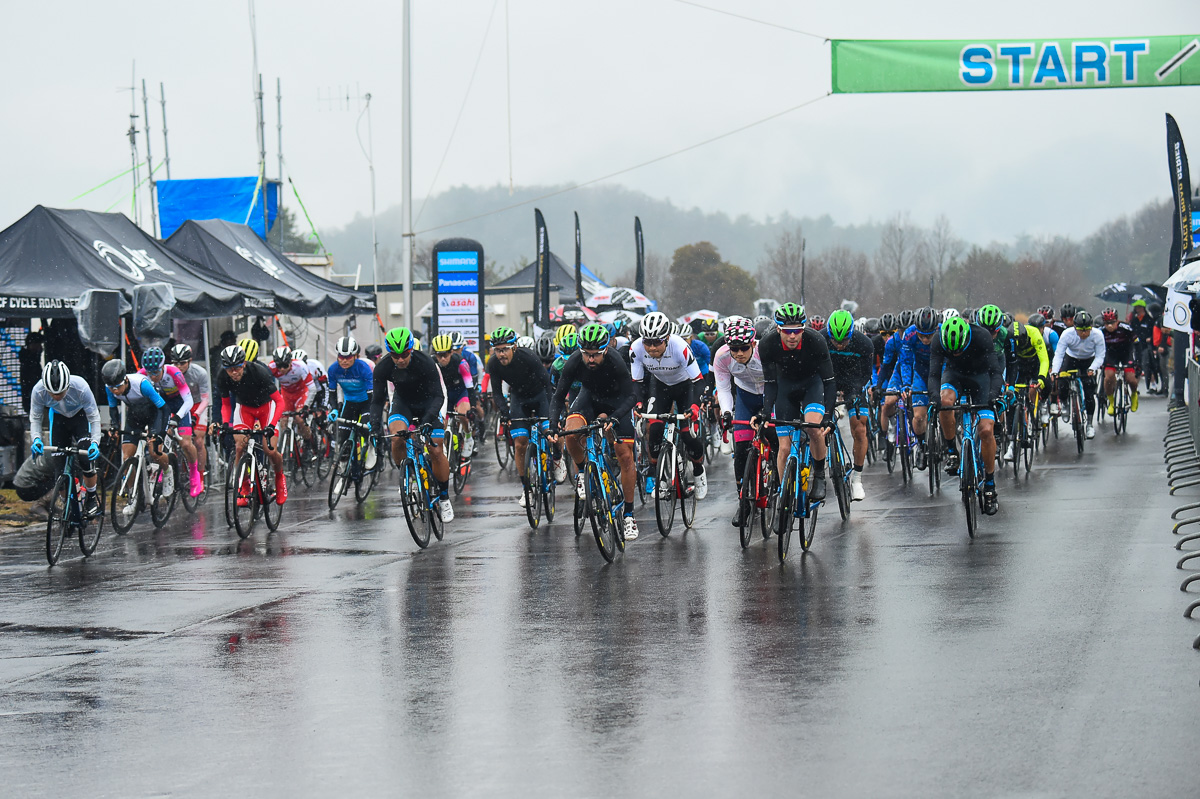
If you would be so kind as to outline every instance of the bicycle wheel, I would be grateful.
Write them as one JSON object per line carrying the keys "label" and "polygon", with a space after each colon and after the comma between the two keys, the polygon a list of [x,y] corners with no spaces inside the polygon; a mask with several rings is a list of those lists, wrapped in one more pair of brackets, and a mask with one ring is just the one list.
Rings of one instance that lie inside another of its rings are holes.
{"label": "bicycle wheel", "polygon": [[782,564],[786,559],[790,543],[792,528],[794,523],[793,504],[796,500],[796,493],[797,465],[794,459],[789,459],[782,481],[776,512],[776,533],[778,537],[778,554],[779,560]]}
{"label": "bicycle wheel", "polygon": [[801,520],[802,524],[800,530],[800,541],[802,549],[807,552],[811,547],[815,536],[815,530],[820,503],[813,502],[809,502],[806,516]]}
{"label": "bicycle wheel", "polygon": [[908,483],[912,481],[913,475],[912,453],[909,444],[909,438],[906,424],[900,424],[900,428],[897,432],[897,447],[899,450],[899,459],[901,466],[903,482]]}
{"label": "bicycle wheel", "polygon": [[[432,484],[426,483],[423,488],[426,505],[429,509],[426,519],[427,524],[431,532],[439,542],[444,538],[445,526],[441,520],[440,509],[440,500],[434,492]],[[424,464],[428,481],[433,482],[427,459]]]}
{"label": "bicycle wheel", "polygon": [[256,471],[251,453],[243,452],[234,469],[232,487],[233,506],[232,511],[235,527],[239,536],[244,539],[251,534],[258,515],[259,494],[256,483]]}
{"label": "bicycle wheel", "polygon": [[547,442],[542,440],[539,456],[541,462],[542,488],[541,497],[544,514],[548,523],[552,523],[555,517],[556,503],[556,483],[553,478],[553,470],[552,461]]}
{"label": "bicycle wheel", "polygon": [[138,467],[140,462],[134,457],[123,463],[118,471],[117,477],[111,498],[110,513],[114,529],[120,535],[126,534],[132,526],[140,509],[141,493],[140,489],[141,471]]}
{"label": "bicycle wheel", "polygon": [[777,475],[773,457],[769,453],[760,460],[760,477],[759,498],[766,496],[766,505],[760,512],[761,535],[764,540],[770,537],[775,529],[779,496]]}
{"label": "bicycle wheel", "polygon": [[897,445],[890,442],[886,442],[884,457],[885,462],[889,474],[893,473],[896,460],[896,451]]}
{"label": "bicycle wheel", "polygon": [[419,474],[413,462],[410,458],[403,464],[401,480],[401,496],[404,515],[411,536],[418,547],[424,549],[430,544],[431,530],[424,516],[433,511],[426,505],[424,493],[421,487]]}
{"label": "bicycle wheel", "polygon": [[351,470],[351,460],[353,456],[353,441],[348,437],[340,446],[331,476],[327,498],[328,506],[331,511],[335,509],[342,496],[346,493],[349,487]]}
{"label": "bicycle wheel", "polygon": [[168,521],[182,490],[177,456],[172,452],[168,457],[168,467],[160,473],[160,477],[152,488],[150,510],[151,518],[156,528],[162,528]]}
{"label": "bicycle wheel", "polygon": [[757,505],[758,498],[757,494],[760,478],[758,471],[760,467],[757,454],[752,450],[746,462],[739,497],[738,513],[740,542],[743,549],[748,547],[751,542],[753,534],[755,517],[760,514]]}
{"label": "bicycle wheel", "polygon": [[451,470],[453,485],[453,489],[456,495],[460,495],[465,488],[471,469],[471,458],[465,458],[461,457],[462,441],[460,437],[460,441],[456,448],[461,452],[457,461],[451,464]]}
{"label": "bicycle wheel", "polygon": [[619,544],[611,513],[611,501],[606,492],[600,475],[595,463],[589,461],[585,467],[586,476],[585,487],[587,512],[599,551],[606,561],[610,563],[615,559]]}
{"label": "bicycle wheel", "polygon": [[192,498],[190,488],[191,483],[190,478],[192,465],[180,447],[179,454],[180,474],[183,484],[178,489],[183,507],[188,514],[194,514],[204,498],[204,492]]}
{"label": "bicycle wheel", "polygon": [[445,436],[445,446],[453,490],[456,496],[460,494],[464,483],[459,480],[459,468],[463,459],[463,452],[464,440],[458,425],[455,421],[447,428]]}
{"label": "bicycle wheel", "polygon": [[938,426],[938,420],[930,417],[927,421],[926,436],[926,450],[929,492],[932,497],[940,487],[941,459],[941,437]]}
{"label": "bicycle wheel", "polygon": [[1117,415],[1114,418],[1114,434],[1119,435],[1124,434],[1127,428],[1127,422],[1129,409],[1131,400],[1128,385],[1122,382],[1119,385],[1115,410]]}
{"label": "bicycle wheel", "polygon": [[46,554],[49,565],[53,566],[58,562],[65,542],[70,533],[71,526],[69,517],[71,510],[69,479],[65,474],[59,476],[54,486],[47,520],[46,533]]}
{"label": "bicycle wheel", "polygon": [[495,422],[493,433],[494,445],[498,463],[501,470],[505,470],[513,459],[513,452],[511,440],[508,434],[508,429],[502,418],[497,416]]}
{"label": "bicycle wheel", "polygon": [[1079,454],[1083,454],[1084,448],[1085,432],[1083,418],[1083,410],[1079,395],[1072,391],[1071,404],[1072,425],[1077,445],[1077,450]]}
{"label": "bicycle wheel", "polygon": [[310,487],[313,483],[313,477],[311,465],[311,442],[300,435],[296,435],[293,442],[293,457],[295,462],[294,475],[298,475],[302,484],[306,487]]}
{"label": "bicycle wheel", "polygon": [[676,468],[675,468],[681,520],[687,529],[691,528],[695,518],[697,500],[695,494],[695,481],[692,472],[690,460],[684,456],[684,449],[676,449]]}
{"label": "bicycle wheel", "polygon": [[961,497],[965,510],[968,535],[973,539],[976,533],[978,507],[976,501],[977,485],[976,487],[977,474],[974,456],[973,445],[968,446],[968,442],[963,442],[960,466],[960,481]]}
{"label": "bicycle wheel", "polygon": [[358,459],[357,471],[361,477],[354,484],[356,501],[360,504],[366,500],[375,486],[380,472],[381,464],[377,461],[373,469],[367,470],[365,462],[365,456],[366,448],[371,446],[370,441],[360,442],[360,451],[355,455]]}
{"label": "bicycle wheel", "polygon": [[268,528],[272,533],[277,530],[282,513],[282,505],[277,502],[277,496],[275,488],[275,470],[273,465],[269,463],[260,463],[258,472],[259,476],[259,492],[260,501],[259,506],[262,512]]}
{"label": "bicycle wheel", "polygon": [[1026,404],[1022,412],[1022,417],[1019,444],[1022,448],[1021,452],[1024,469],[1026,475],[1030,474],[1035,446],[1036,436],[1031,430],[1034,416],[1030,408]]}
{"label": "bicycle wheel", "polygon": [[315,448],[313,469],[316,475],[316,482],[322,481],[329,475],[333,468],[333,446],[327,430],[322,426],[315,431]]}
{"label": "bicycle wheel", "polygon": [[843,455],[843,451],[840,436],[836,433],[831,436],[832,440],[829,450],[830,479],[832,480],[839,508],[839,512],[843,521],[848,520],[851,512],[851,503],[849,491],[847,468]]}
{"label": "bicycle wheel", "polygon": [[670,535],[678,499],[678,493],[675,488],[675,469],[676,463],[674,447],[670,442],[665,442],[660,450],[654,492],[656,520],[660,534],[665,538]]}
{"label": "bicycle wheel", "polygon": [[539,471],[537,451],[530,440],[526,445],[523,461],[525,477],[522,483],[522,494],[525,501],[525,509],[528,522],[532,530],[536,530],[540,524],[541,505],[540,496],[541,477]]}
{"label": "bicycle wheel", "polygon": [[101,511],[93,517],[85,517],[80,508],[80,516],[82,520],[78,533],[80,548],[85,557],[92,555],[95,551],[102,535],[104,523],[105,489],[102,481],[97,480],[96,495],[97,506]]}

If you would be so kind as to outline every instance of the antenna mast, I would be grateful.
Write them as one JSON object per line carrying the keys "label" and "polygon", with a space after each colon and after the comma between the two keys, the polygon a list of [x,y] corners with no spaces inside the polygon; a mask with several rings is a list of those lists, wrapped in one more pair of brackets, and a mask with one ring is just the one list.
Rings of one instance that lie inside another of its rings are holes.
{"label": "antenna mast", "polygon": [[153,162],[151,152],[151,144],[148,108],[148,100],[145,79],[142,80],[143,118],[147,155],[147,163],[150,192],[149,196],[152,219],[152,227],[151,232],[155,237],[159,237],[155,192],[156,187],[153,175]]}
{"label": "antenna mast", "polygon": [[[278,177],[280,195],[276,201],[281,209],[282,206],[283,165],[282,142],[282,110],[281,79],[277,77],[277,129],[278,143],[277,147],[278,155]],[[278,232],[277,243],[278,249],[282,250],[282,243],[283,229],[281,225]]]}
{"label": "antenna mast", "polygon": [[163,125],[164,153],[165,161],[166,179],[170,181],[170,163],[167,132],[166,107],[164,84],[160,81],[160,99]]}

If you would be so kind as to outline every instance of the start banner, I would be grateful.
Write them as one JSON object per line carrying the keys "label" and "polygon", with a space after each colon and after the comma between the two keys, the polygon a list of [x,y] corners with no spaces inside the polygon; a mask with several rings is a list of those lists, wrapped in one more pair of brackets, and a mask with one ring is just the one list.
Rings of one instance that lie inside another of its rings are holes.
{"label": "start banner", "polygon": [[1200,85],[1200,35],[1073,39],[977,40],[831,40],[832,93],[971,91],[1106,88]]}

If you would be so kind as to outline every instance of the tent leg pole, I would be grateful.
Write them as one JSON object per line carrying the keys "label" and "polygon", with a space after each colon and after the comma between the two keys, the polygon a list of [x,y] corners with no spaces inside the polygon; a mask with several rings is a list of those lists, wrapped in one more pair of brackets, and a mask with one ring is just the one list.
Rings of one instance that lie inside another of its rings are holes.
{"label": "tent leg pole", "polygon": [[210,321],[206,319],[203,323],[202,328],[202,345],[204,349],[204,355],[206,367],[210,377],[210,382],[215,380],[212,370],[209,329]]}

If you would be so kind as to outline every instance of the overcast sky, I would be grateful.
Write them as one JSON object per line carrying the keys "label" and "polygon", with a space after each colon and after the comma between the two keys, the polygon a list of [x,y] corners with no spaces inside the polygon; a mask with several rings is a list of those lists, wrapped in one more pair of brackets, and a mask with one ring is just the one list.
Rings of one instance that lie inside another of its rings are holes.
{"label": "overcast sky", "polygon": [[[945,212],[959,233],[975,241],[1010,240],[1022,232],[1084,235],[1104,221],[1169,193],[1163,113],[1174,113],[1200,165],[1200,87],[1149,89],[833,96],[753,129],[612,179],[678,205],[752,216],[829,214],[840,223],[858,223],[906,211],[922,224]],[[508,0],[513,178],[517,185],[579,183],[646,161],[820,96],[829,90],[829,46],[820,40],[668,0]],[[71,198],[130,167],[128,87],[135,58],[138,82],[144,77],[156,102],[160,80],[166,87],[172,178],[254,174],[257,165],[250,26],[246,0],[182,4],[129,0],[118,3],[74,2],[4,4],[2,161],[1,227],[39,205],[128,211],[128,177],[73,203]],[[360,103],[344,93],[371,92],[379,209],[400,203],[401,12],[398,0],[336,4],[303,0],[257,0],[258,62],[268,88],[268,174],[276,176],[275,78],[283,79],[283,155],[318,227],[335,228],[370,209],[369,173],[355,131]],[[509,168],[505,78],[505,0],[413,0],[414,197],[456,185],[508,184]],[[1198,0],[1009,0],[966,7],[960,0],[781,1],[701,0],[705,4],[833,38],[1062,38],[1200,34]],[[433,182],[483,43],[479,70],[440,175]],[[152,155],[162,159],[161,117],[156,103],[151,109]],[[342,100],[318,100],[331,91]]]}

